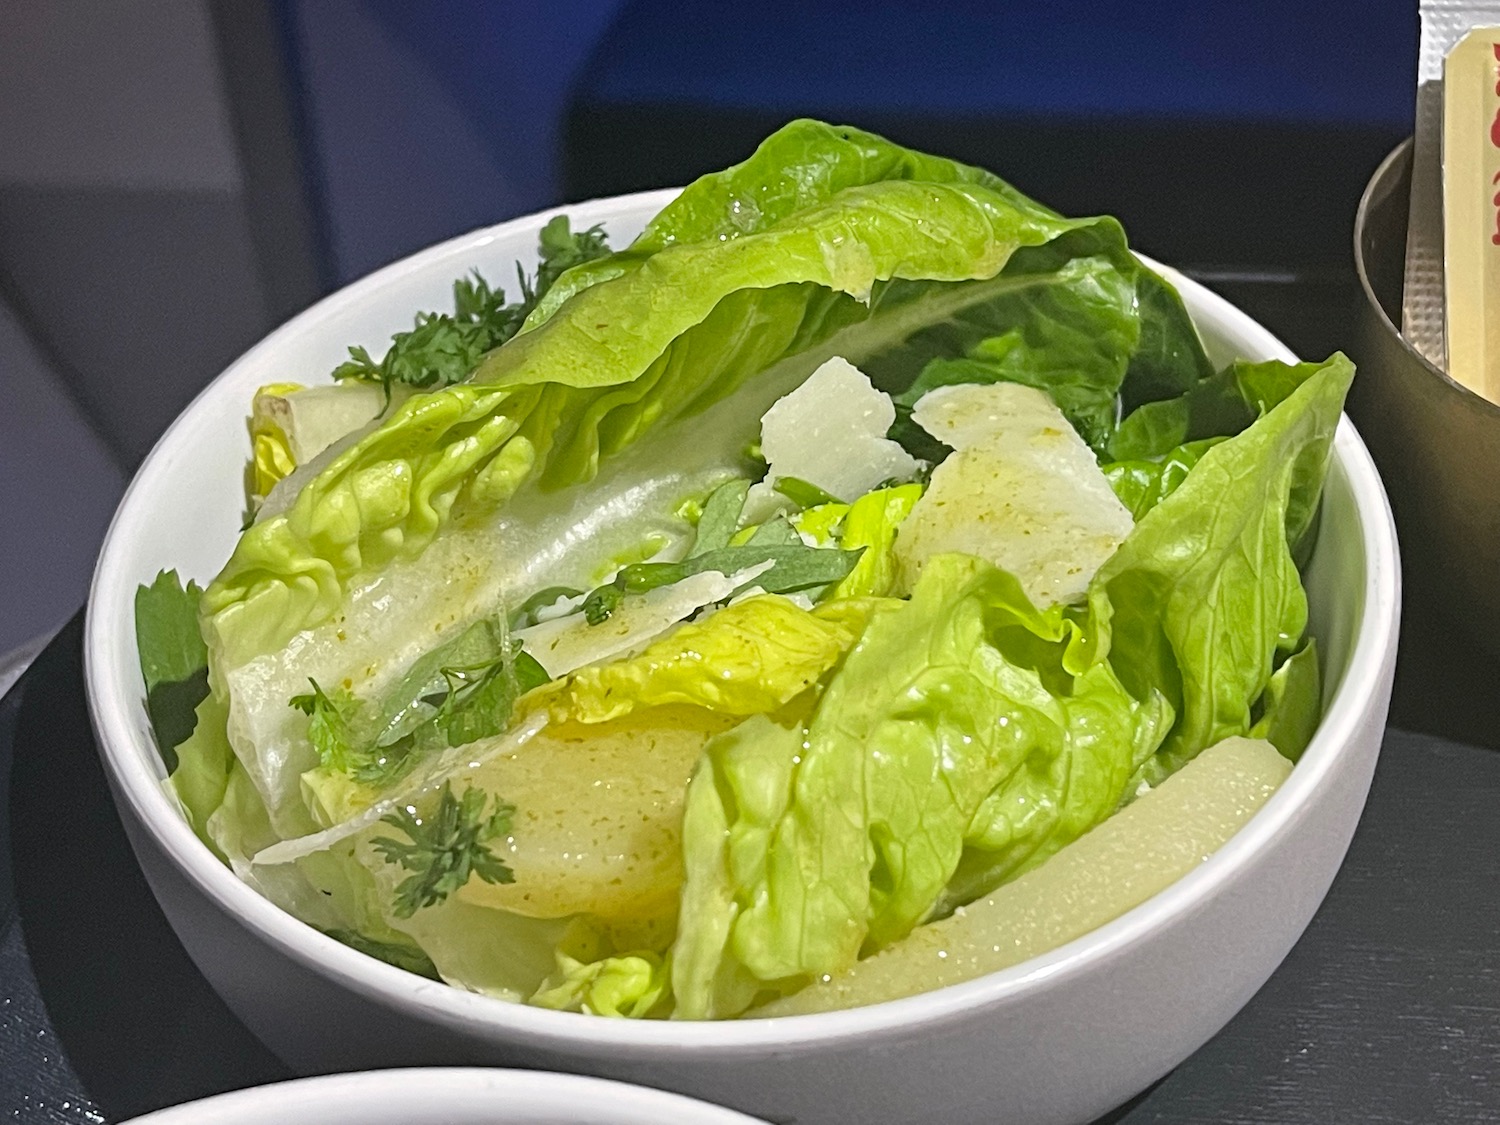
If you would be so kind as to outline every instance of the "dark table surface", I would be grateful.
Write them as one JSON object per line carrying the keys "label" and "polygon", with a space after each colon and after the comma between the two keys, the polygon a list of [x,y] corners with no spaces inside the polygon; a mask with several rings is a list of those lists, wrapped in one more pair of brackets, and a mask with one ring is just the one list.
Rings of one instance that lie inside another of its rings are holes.
{"label": "dark table surface", "polygon": [[[1219,1035],[1155,1087],[1105,1119],[1113,1125],[1305,1125],[1500,1122],[1500,758],[1500,663],[1425,604],[1422,574],[1408,571],[1395,697],[1371,797],[1345,865],[1311,927],[1269,983]],[[80,654],[81,615],[64,628],[0,705],[0,1120],[47,1125],[111,1122],[212,1093],[274,1080],[288,1073],[233,1017],[186,958],[134,864],[108,793],[86,718]],[[1221,276],[1213,286],[1267,324],[1303,356],[1327,355],[1359,296],[1347,278],[1302,279],[1294,286]]]}

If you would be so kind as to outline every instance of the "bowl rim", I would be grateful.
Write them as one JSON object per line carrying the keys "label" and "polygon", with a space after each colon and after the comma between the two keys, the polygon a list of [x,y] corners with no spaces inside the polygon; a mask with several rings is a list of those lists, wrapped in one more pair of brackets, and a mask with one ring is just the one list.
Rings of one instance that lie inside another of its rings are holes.
{"label": "bowl rim", "polygon": [[1362,192],[1356,211],[1352,242],[1355,268],[1364,299],[1387,334],[1393,338],[1410,359],[1449,391],[1464,399],[1470,408],[1493,418],[1500,418],[1500,403],[1493,402],[1456,380],[1419,350],[1394,321],[1377,293],[1366,260],[1365,247],[1371,214],[1391,196],[1395,183],[1404,176],[1407,180],[1407,191],[1396,205],[1407,207],[1414,154],[1414,137],[1406,137],[1382,159]]}
{"label": "bowl rim", "polygon": [[[133,478],[106,532],[91,587],[85,623],[84,662],[87,699],[100,753],[115,789],[152,840],[199,893],[275,951],[358,996],[466,1035],[517,1037],[573,1052],[598,1051],[615,1058],[642,1057],[677,1048],[696,1055],[823,1045],[919,1030],[973,1011],[1000,1005],[1088,971],[1225,890],[1274,838],[1290,830],[1349,746],[1381,690],[1381,665],[1395,649],[1400,600],[1399,552],[1389,503],[1372,459],[1347,416],[1341,417],[1329,464],[1342,466],[1358,515],[1365,561],[1363,612],[1352,641],[1348,667],[1310,744],[1290,776],[1251,821],[1199,867],[1150,899],[1094,931],[1011,968],[909,997],[851,1009],[785,1017],[716,1021],[615,1020],[533,1007],[431,982],[349,948],[278,907],[238,879],[196,836],[145,762],[158,753],[130,716],[139,708],[139,673],[108,660],[114,630],[131,621],[135,581],[111,563],[124,541],[146,529],[147,492],[158,473],[165,473],[177,435],[193,429],[222,382],[310,324],[401,283],[409,272],[536,228],[557,214],[586,225],[657,211],[681,191],[669,187],[560,206],[457,236],[392,263],[320,300],[270,333],[212,380],[166,430]],[[1173,282],[1199,317],[1237,336],[1256,357],[1297,361],[1290,349],[1252,318],[1206,287],[1142,254],[1136,256]]]}
{"label": "bowl rim", "polygon": [[480,1108],[521,1101],[523,1110],[534,1112],[552,1105],[561,1110],[596,1109],[633,1110],[643,1117],[648,1112],[663,1120],[710,1125],[764,1125],[761,1121],[734,1110],[669,1091],[592,1076],[525,1069],[466,1067],[410,1067],[296,1078],[209,1096],[195,1101],[151,1111],[121,1125],[199,1125],[210,1120],[223,1125],[281,1125],[289,1107],[295,1106],[309,1122],[318,1120],[320,1112],[382,1107],[408,1113],[402,1105],[421,1104],[432,1109],[431,1125],[441,1125],[450,1109]]}

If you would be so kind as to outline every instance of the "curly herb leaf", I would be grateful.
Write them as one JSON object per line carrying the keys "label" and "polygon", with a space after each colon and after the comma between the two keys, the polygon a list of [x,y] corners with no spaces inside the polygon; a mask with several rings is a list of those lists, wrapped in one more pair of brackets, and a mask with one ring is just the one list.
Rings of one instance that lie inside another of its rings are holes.
{"label": "curly herb leaf", "polygon": [[583,232],[572,233],[567,216],[557,216],[544,227],[539,238],[540,262],[534,283],[517,267],[522,300],[507,305],[503,289],[492,288],[476,269],[470,277],[454,281],[454,313],[418,313],[413,330],[395,334],[385,356],[377,363],[363,346],[350,346],[350,358],[332,372],[334,380],[355,379],[381,383],[388,395],[395,382],[429,390],[459,382],[471,373],[485,354],[513,337],[541,298],[566,268],[609,254],[606,236],[598,225]]}
{"label": "curly herb leaf", "polygon": [[549,680],[544,668],[512,641],[507,644],[498,623],[484,618],[418,660],[378,701],[362,703],[352,699],[330,697],[312,680],[314,692],[294,697],[289,703],[310,716],[308,734],[325,769],[344,773],[364,784],[381,790],[406,774],[427,753],[503,733],[510,720],[517,698]]}
{"label": "curly herb leaf", "polygon": [[515,810],[511,804],[498,800],[492,813],[484,815],[488,797],[482,789],[468,788],[460,799],[454,799],[450,783],[445,783],[433,814],[424,820],[403,808],[381,819],[402,831],[410,841],[405,843],[390,837],[378,837],[371,842],[387,861],[414,873],[398,884],[393,907],[397,917],[410,918],[419,910],[441,902],[475,876],[490,884],[514,883],[514,874],[510,867],[490,850],[486,842],[509,832]]}
{"label": "curly herb leaf", "polygon": [[313,692],[295,696],[289,701],[290,705],[310,716],[308,736],[319,756],[322,765],[332,770],[349,771],[359,764],[359,756],[351,730],[349,710],[353,707],[352,701],[336,701],[325,693],[316,680],[309,678]]}

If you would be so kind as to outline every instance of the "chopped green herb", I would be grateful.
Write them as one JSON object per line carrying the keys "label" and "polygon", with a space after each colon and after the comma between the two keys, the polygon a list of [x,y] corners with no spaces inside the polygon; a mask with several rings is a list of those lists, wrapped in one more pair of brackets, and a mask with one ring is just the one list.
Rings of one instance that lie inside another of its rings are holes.
{"label": "chopped green herb", "polygon": [[561,598],[576,598],[582,596],[583,592],[572,587],[553,586],[542,589],[528,598],[509,616],[509,627],[513,632],[538,623],[540,611],[550,608]]}
{"label": "chopped green herb", "polygon": [[608,254],[607,239],[599,226],[573,234],[566,216],[557,216],[544,227],[539,240],[540,261],[535,282],[529,282],[518,266],[521,300],[507,305],[503,289],[493,289],[478,272],[454,282],[454,313],[418,313],[413,330],[395,334],[385,356],[377,363],[363,346],[349,348],[350,358],[332,372],[334,380],[357,379],[383,384],[388,398],[392,384],[402,383],[421,388],[436,388],[459,382],[472,372],[484,354],[513,337],[544,294],[566,268]]}
{"label": "chopped green herb", "polygon": [[626,595],[644,593],[706,571],[718,571],[727,575],[767,562],[774,564],[753,580],[755,584],[770,593],[787,593],[826,585],[840,580],[853,569],[861,552],[809,547],[799,541],[795,544],[747,545],[717,549],[674,563],[639,563],[623,568],[611,582],[591,592],[582,605],[588,623],[597,625],[608,619]]}
{"label": "chopped green herb", "polygon": [[518,697],[549,679],[539,663],[520,650],[519,642],[505,642],[503,631],[494,620],[482,619],[461,632],[458,636],[419,658],[376,706],[328,696],[313,682],[314,692],[294,697],[289,703],[310,716],[308,734],[325,768],[346,774],[365,785],[383,789],[405,774],[422,756],[434,750],[462,745],[504,732]]}
{"label": "chopped green herb", "polygon": [[802,541],[796,530],[785,515],[778,515],[755,528],[747,541],[747,545],[756,546],[783,545],[800,545]]}
{"label": "chopped green herb", "polygon": [[801,508],[805,509],[824,504],[841,502],[839,499],[816,485],[796,477],[785,476],[777,478],[773,485],[773,490],[791,500]]}
{"label": "chopped green herb", "polygon": [[455,747],[502,733],[509,722],[516,700],[533,688],[549,682],[549,677],[540,664],[520,648],[519,642],[512,642],[509,654],[484,664],[467,667],[446,667],[442,670],[448,686],[448,693],[437,710],[433,723],[443,732],[448,747]]}
{"label": "chopped green herb", "polygon": [[539,239],[540,260],[534,287],[528,287],[522,277],[523,302],[529,313],[563,273],[569,268],[607,255],[610,251],[602,226],[596,225],[582,232],[572,233],[568,217],[560,215],[550,220],[542,229]]}
{"label": "chopped green herb", "polygon": [[319,756],[322,765],[332,770],[350,771],[360,764],[350,727],[350,717],[347,711],[353,710],[353,700],[337,702],[326,694],[316,681],[309,678],[313,692],[294,696],[289,702],[290,706],[302,711],[309,716],[308,736]]}
{"label": "chopped green herb", "polygon": [[418,910],[440,903],[475,876],[493,885],[514,883],[514,873],[508,865],[488,848],[487,842],[509,831],[515,807],[500,800],[488,816],[484,815],[488,797],[482,789],[468,788],[460,799],[454,799],[449,782],[444,784],[435,811],[424,820],[403,808],[381,819],[402,831],[411,842],[405,843],[389,837],[378,837],[371,842],[387,861],[414,873],[397,886],[393,910],[398,917],[409,918]]}
{"label": "chopped green herb", "polygon": [[689,557],[701,555],[709,551],[726,547],[737,526],[751,482],[747,479],[741,478],[727,482],[714,490],[704,504],[697,528],[697,537]]}

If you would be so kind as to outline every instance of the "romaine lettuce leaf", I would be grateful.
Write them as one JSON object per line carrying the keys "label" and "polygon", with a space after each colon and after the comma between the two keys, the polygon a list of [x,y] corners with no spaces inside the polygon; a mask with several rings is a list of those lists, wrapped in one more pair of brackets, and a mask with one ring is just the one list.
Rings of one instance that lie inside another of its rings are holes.
{"label": "romaine lettuce leaf", "polygon": [[1224,439],[1216,436],[1180,445],[1157,460],[1130,460],[1107,463],[1100,467],[1116,495],[1130,512],[1135,523],[1178,487],[1207,450]]}
{"label": "romaine lettuce leaf", "polygon": [[1257,385],[1296,388],[1240,434],[1207,450],[1178,487],[1148,513],[1096,577],[1089,596],[1092,613],[1115,673],[1138,700],[1162,693],[1178,715],[1171,733],[1141,776],[1149,781],[1166,776],[1208,744],[1251,730],[1253,705],[1267,687],[1279,655],[1298,649],[1307,623],[1307,602],[1292,552],[1312,526],[1334,434],[1354,368],[1344,356],[1336,355],[1323,364],[1238,365]]}
{"label": "romaine lettuce leaf", "polygon": [[970,556],[944,555],[931,558],[908,604],[873,621],[828,686],[806,727],[785,727],[760,716],[711,741],[689,788],[684,824],[685,885],[672,963],[678,1017],[708,1018],[738,1015],[761,994],[790,990],[903,936],[934,909],[970,845],[982,850],[989,864],[1018,868],[1030,857],[1072,839],[1115,808],[1132,773],[1153,751],[1171,716],[1162,699],[1134,700],[1105,663],[1091,663],[1077,626],[1060,607],[1037,612],[1012,576]]}
{"label": "romaine lettuce leaf", "polygon": [[[1118,246],[1089,240],[1094,232],[1076,232],[1043,247],[1020,249],[1006,268],[1006,276],[1033,280],[1005,297],[970,310],[948,323],[935,324],[907,340],[902,349],[866,366],[879,383],[893,364],[925,360],[918,377],[896,399],[905,413],[929,390],[957,384],[1015,382],[1047,391],[1080,435],[1098,452],[1108,447],[1115,429],[1117,397],[1128,404],[1181,395],[1212,374],[1206,354],[1174,288]],[[920,454],[930,447],[904,417],[895,434]]]}
{"label": "romaine lettuce leaf", "polygon": [[219,849],[208,830],[209,819],[224,801],[231,769],[237,764],[226,734],[226,709],[222,701],[210,693],[196,707],[193,733],[177,747],[178,766],[169,777],[169,784],[179,799],[195,832],[218,853]]}
{"label": "romaine lettuce leaf", "polygon": [[1156,459],[1169,455],[1174,448],[1204,440],[1236,434],[1284,400],[1316,369],[1316,365],[1289,365],[1276,361],[1258,362],[1237,361],[1176,397],[1146,403],[1126,416],[1109,443],[1109,456],[1118,461]]}
{"label": "romaine lettuce leaf", "polygon": [[1288,657],[1271,676],[1260,704],[1262,715],[1250,729],[1249,736],[1269,740],[1288,760],[1297,761],[1311,740],[1322,714],[1321,677],[1316,638],[1308,637],[1303,647]]}
{"label": "romaine lettuce leaf", "polygon": [[502,505],[533,473],[553,487],[593,478],[601,459],[630,445],[650,427],[702,410],[785,357],[801,355],[841,335],[837,352],[855,360],[900,344],[917,331],[1042,284],[1036,272],[997,276],[1017,248],[1044,245],[1068,233],[1072,252],[1109,253],[1126,270],[1133,262],[1114,219],[1063,220],[996,187],[998,180],[947,162],[930,162],[934,179],[862,181],[735,239],[672,240],[635,269],[577,291],[552,317],[491,353],[470,382],[414,397],[305,485],[287,509],[250,527],[204,599],[210,634],[232,660],[271,648],[336,612],[347,583],[393,559],[420,553],[460,504],[471,516]]}
{"label": "romaine lettuce leaf", "polygon": [[1324,365],[1259,365],[1254,378],[1262,386],[1295,388],[1244,432],[1207,450],[1177,488],[1155,505],[1095,577],[1087,610],[1036,612],[1012,577],[968,556],[934,556],[905,608],[874,623],[834,676],[805,728],[756,717],[711,742],[690,787],[683,828],[687,872],[672,973],[679,1017],[735,1015],[761,998],[794,989],[899,938],[915,924],[1013,878],[1109,814],[1140,780],[1160,780],[1214,741],[1250,730],[1257,699],[1266,733],[1279,723],[1289,747],[1306,738],[1316,709],[1316,654],[1287,659],[1270,690],[1278,656],[1300,647],[1307,606],[1290,548],[1310,527],[1351,367],[1337,356]]}
{"label": "romaine lettuce leaf", "polygon": [[864,130],[798,118],[766,138],[745,162],[699,177],[657,215],[629,247],[606,258],[576,266],[562,275],[526,322],[529,329],[551,317],[570,296],[586,287],[640,268],[655,253],[676,243],[734,239],[770,228],[805,208],[821,205],[846,189],[886,181],[972,182],[1002,193],[1017,207],[1048,215],[1056,214],[1027,197],[986,170],[906,148]]}

